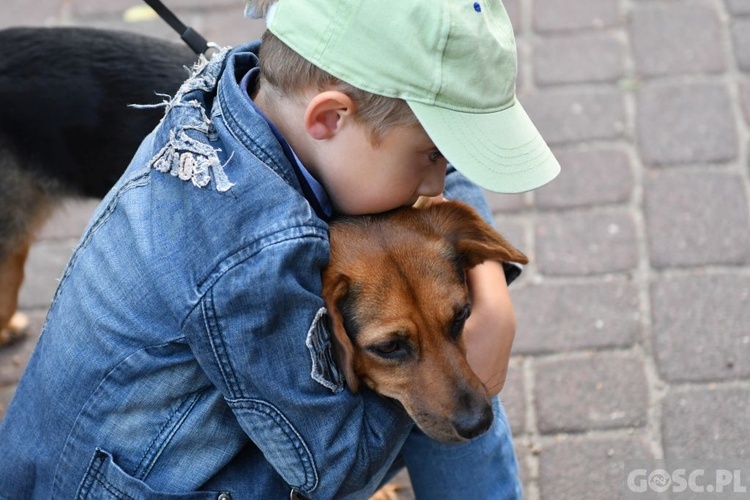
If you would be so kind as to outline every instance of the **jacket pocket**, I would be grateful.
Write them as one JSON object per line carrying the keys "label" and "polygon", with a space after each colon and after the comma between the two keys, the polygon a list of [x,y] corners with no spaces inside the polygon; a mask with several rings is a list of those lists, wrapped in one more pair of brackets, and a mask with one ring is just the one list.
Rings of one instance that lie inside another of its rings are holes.
{"label": "jacket pocket", "polygon": [[189,499],[193,500],[224,499],[231,499],[230,493],[211,492],[166,493],[155,491],[143,482],[129,475],[115,463],[110,453],[97,448],[76,494],[76,499],[108,500],[112,499],[125,500]]}

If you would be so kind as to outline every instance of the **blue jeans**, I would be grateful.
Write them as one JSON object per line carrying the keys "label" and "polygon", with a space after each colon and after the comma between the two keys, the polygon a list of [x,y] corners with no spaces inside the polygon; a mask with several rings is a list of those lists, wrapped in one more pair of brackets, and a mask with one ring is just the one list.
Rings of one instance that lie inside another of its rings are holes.
{"label": "blue jeans", "polygon": [[455,445],[438,443],[425,435],[415,427],[407,439],[396,462],[392,468],[393,474],[405,464],[409,473],[413,489],[418,499],[451,500],[470,498],[480,500],[501,500],[522,499],[522,492],[518,472],[518,465],[513,446],[511,433],[506,416],[498,398],[494,397],[492,401],[495,420],[491,428],[483,435],[466,443]]}

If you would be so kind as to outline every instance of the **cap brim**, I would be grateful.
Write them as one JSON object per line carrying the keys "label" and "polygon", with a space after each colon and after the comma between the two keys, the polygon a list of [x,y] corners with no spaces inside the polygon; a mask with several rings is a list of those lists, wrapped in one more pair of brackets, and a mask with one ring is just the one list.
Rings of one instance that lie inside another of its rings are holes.
{"label": "cap brim", "polygon": [[457,111],[417,102],[407,102],[427,133],[448,161],[470,180],[488,190],[504,193],[516,193],[528,191],[539,187],[554,179],[560,171],[560,165],[519,102],[515,100],[513,105],[500,111],[485,113],[470,113]]}

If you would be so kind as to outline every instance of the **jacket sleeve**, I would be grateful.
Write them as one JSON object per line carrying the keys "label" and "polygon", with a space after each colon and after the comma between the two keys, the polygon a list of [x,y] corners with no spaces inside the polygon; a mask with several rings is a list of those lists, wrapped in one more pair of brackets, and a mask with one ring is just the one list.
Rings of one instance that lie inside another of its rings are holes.
{"label": "jacket sleeve", "polygon": [[468,204],[475,208],[482,217],[490,224],[494,226],[493,215],[481,188],[469,180],[449,164],[447,169],[445,190],[444,194],[446,198],[463,202]]}
{"label": "jacket sleeve", "polygon": [[328,244],[324,234],[304,234],[304,228],[296,228],[269,237],[229,259],[206,284],[204,297],[185,323],[188,338],[199,362],[212,381],[221,391],[243,429],[289,486],[310,498],[346,498],[364,490],[374,490],[408,434],[412,424],[405,412],[393,402],[364,389],[355,395],[346,389],[333,361],[323,306],[320,273],[328,258]]}

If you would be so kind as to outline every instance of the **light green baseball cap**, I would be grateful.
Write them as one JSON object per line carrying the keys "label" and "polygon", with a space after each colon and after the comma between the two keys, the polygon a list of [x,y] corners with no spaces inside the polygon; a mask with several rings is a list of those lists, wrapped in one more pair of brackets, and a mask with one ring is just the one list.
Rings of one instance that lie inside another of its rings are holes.
{"label": "light green baseball cap", "polygon": [[279,0],[266,13],[267,27],[271,32],[308,61],[336,77],[365,91],[406,101],[427,133],[448,161],[473,182],[489,190],[508,193],[524,192],[544,185],[559,173],[561,167],[515,96],[517,60],[514,32],[505,8],[499,0]]}

